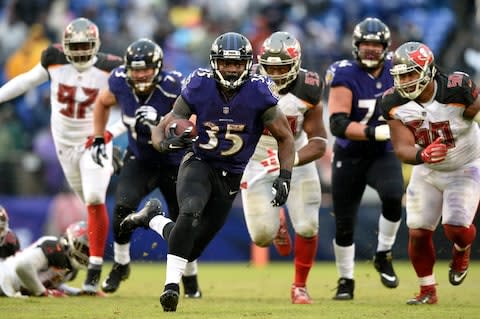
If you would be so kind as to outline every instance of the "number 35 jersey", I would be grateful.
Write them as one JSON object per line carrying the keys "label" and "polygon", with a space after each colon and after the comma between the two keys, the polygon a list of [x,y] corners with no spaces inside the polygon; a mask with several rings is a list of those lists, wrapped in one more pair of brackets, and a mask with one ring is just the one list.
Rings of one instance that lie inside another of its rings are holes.
{"label": "number 35 jersey", "polygon": [[435,90],[433,99],[426,103],[420,103],[403,98],[394,89],[387,91],[381,101],[381,106],[386,120],[400,120],[414,134],[416,144],[424,148],[441,136],[448,149],[447,158],[440,163],[432,164],[425,163],[425,165],[435,170],[446,171],[454,170],[480,157],[480,132],[478,124],[470,119],[463,118],[463,114],[466,108],[473,104],[478,94],[478,89],[468,75],[463,73],[455,73],[447,75],[438,72],[435,78]]}
{"label": "number 35 jersey", "polygon": [[51,83],[50,86],[51,112],[51,127],[53,136],[55,140],[63,144],[70,145],[77,145],[85,143],[87,136],[93,132],[93,113],[94,103],[100,89],[106,87],[110,71],[124,62],[121,58],[113,55],[109,55],[101,53],[97,53],[97,60],[93,66],[80,73],[72,64],[67,61],[62,49],[60,45],[52,45],[43,51],[41,59],[41,65],[48,71]]}
{"label": "number 35 jersey", "polygon": [[196,156],[210,163],[213,167],[237,174],[243,173],[245,167],[253,153],[264,128],[262,115],[268,108],[276,106],[278,102],[278,96],[276,92],[276,87],[271,79],[260,75],[251,75],[246,82],[241,85],[230,99],[226,99],[220,91],[211,71],[204,69],[197,69],[187,79],[181,95],[190,107],[192,113],[197,115],[196,125],[198,130],[198,138],[194,145],[193,149]]}

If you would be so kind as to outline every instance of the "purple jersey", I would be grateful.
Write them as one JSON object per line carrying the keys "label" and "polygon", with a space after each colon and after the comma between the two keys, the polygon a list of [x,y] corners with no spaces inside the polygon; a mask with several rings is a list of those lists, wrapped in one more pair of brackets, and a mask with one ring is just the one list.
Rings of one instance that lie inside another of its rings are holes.
{"label": "purple jersey", "polygon": [[253,75],[241,86],[233,97],[227,101],[219,89],[211,71],[206,69],[198,69],[187,79],[185,87],[182,91],[182,96],[189,106],[193,114],[197,116],[196,124],[198,132],[198,139],[194,145],[194,152],[196,156],[207,161],[214,167],[237,174],[243,173],[246,165],[253,153],[264,128],[262,114],[269,108],[276,105],[278,101],[278,96],[275,92],[274,83],[267,77],[260,75]]}
{"label": "purple jersey", "polygon": [[150,94],[143,97],[135,94],[133,89],[128,84],[126,78],[126,71],[124,66],[120,66],[113,71],[108,81],[110,91],[115,95],[117,102],[121,109],[123,123],[128,127],[128,149],[134,154],[137,159],[157,163],[163,163],[178,166],[185,151],[181,151],[164,154],[160,153],[154,149],[151,143],[151,129],[147,126],[136,122],[135,117],[135,112],[140,106],[147,105],[154,107],[159,114],[163,116],[171,111],[174,102],[181,90],[182,74],[175,71],[170,72],[160,71],[159,80],[154,91]]}
{"label": "purple jersey", "polygon": [[[371,126],[376,126],[386,123],[381,110],[377,104],[377,99],[381,97],[384,91],[393,86],[393,78],[390,74],[389,71],[392,66],[391,56],[389,55],[385,60],[382,72],[378,78],[375,78],[359,65],[357,61],[353,60],[344,60],[338,61],[332,64],[327,71],[325,82],[331,87],[343,86],[351,90],[352,94],[352,103],[351,112],[349,118],[350,120]],[[375,153],[393,150],[390,141],[384,142],[354,141],[344,138],[337,137],[335,141],[336,145],[346,150],[353,156],[361,156],[366,154],[366,148],[375,148]]]}

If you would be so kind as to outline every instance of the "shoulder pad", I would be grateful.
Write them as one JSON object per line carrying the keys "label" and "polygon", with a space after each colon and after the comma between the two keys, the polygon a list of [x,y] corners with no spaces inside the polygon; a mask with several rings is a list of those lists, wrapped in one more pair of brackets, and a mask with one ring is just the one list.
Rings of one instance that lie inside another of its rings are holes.
{"label": "shoulder pad", "polygon": [[54,266],[60,268],[71,268],[70,262],[67,256],[67,253],[65,249],[65,245],[62,238],[58,238],[57,240],[51,239],[47,239],[40,242],[39,245],[46,257],[48,261],[48,266]]}
{"label": "shoulder pad", "polygon": [[211,70],[203,68],[199,68],[195,70],[184,80],[183,86],[185,87],[187,86],[190,88],[196,88],[200,86],[202,81],[206,79],[213,78],[213,74]]}
{"label": "shoulder pad", "polygon": [[278,91],[278,88],[274,81],[269,77],[264,75],[256,74],[254,74],[249,77],[248,82],[252,85],[257,87],[260,94],[268,100],[272,97],[276,100],[275,104],[277,103],[280,98]]}
{"label": "shoulder pad", "polygon": [[438,88],[437,98],[439,102],[446,103],[456,103],[465,105],[467,107],[472,104],[478,96],[478,89],[476,85],[469,75],[465,73],[461,72],[454,72],[454,73],[447,75],[438,72],[435,78],[437,80]]}
{"label": "shoulder pad", "polygon": [[341,78],[345,77],[347,78],[352,75],[350,74],[352,73],[348,70],[354,67],[355,67],[355,62],[351,60],[345,60],[347,59],[343,60],[337,61],[330,65],[325,74],[325,84],[328,86],[332,85],[332,84],[336,78]]}
{"label": "shoulder pad", "polygon": [[126,73],[125,66],[124,65],[120,65],[120,66],[114,69],[111,75],[111,77],[117,78],[126,79],[127,75]]}
{"label": "shoulder pad", "polygon": [[165,72],[165,73],[164,77],[166,81],[167,80],[174,82],[181,82],[183,79],[183,75],[180,71],[174,70],[175,71],[171,71]]}
{"label": "shoulder pad", "polygon": [[384,92],[382,97],[379,101],[380,108],[385,119],[388,120],[393,119],[390,115],[390,111],[394,108],[402,105],[405,104],[410,101],[409,99],[405,98],[404,98],[396,91],[394,87],[391,87]]}
{"label": "shoulder pad", "polygon": [[101,70],[109,72],[113,70],[115,68],[123,64],[123,60],[121,57],[111,54],[107,54],[101,52],[97,53],[97,60],[94,66]]}
{"label": "shoulder pad", "polygon": [[62,46],[59,44],[53,44],[48,47],[42,52],[41,59],[41,64],[46,70],[50,65],[61,64],[67,64],[69,63],[64,55]]}
{"label": "shoulder pad", "polygon": [[296,80],[295,81],[291,90],[292,93],[299,98],[313,105],[316,105],[321,101],[324,84],[317,72],[313,72],[303,69],[301,69]]}

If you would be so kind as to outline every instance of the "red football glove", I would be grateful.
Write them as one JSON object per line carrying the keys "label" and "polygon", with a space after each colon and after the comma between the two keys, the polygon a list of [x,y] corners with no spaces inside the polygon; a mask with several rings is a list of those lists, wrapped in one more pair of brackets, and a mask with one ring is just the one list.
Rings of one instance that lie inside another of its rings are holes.
{"label": "red football glove", "polygon": [[46,289],[42,296],[51,297],[65,297],[67,296],[63,291],[56,289]]}
{"label": "red football glove", "polygon": [[[89,135],[85,144],[85,148],[87,149],[91,147],[92,146],[95,139],[95,138],[92,134],[90,137]],[[111,132],[107,131],[105,131],[104,136],[104,143],[107,144],[112,140],[113,136]]]}
{"label": "red football glove", "polygon": [[421,153],[421,157],[423,161],[423,162],[432,164],[440,162],[444,160],[447,154],[448,150],[447,146],[446,145],[442,143],[442,138],[438,137],[435,141],[426,147]]}

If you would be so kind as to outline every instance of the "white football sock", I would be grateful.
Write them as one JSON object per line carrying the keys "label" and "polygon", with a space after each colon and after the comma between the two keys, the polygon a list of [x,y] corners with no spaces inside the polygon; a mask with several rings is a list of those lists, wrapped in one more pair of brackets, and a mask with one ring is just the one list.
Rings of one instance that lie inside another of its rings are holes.
{"label": "white football sock", "polygon": [[378,233],[378,241],[377,252],[382,251],[386,251],[391,250],[396,238],[396,237],[401,221],[396,222],[392,222],[384,218],[381,214],[379,220],[378,226],[379,224]]}
{"label": "white football sock", "polygon": [[114,242],[114,261],[122,265],[126,265],[126,264],[130,263],[131,259],[130,258],[130,243],[123,244],[119,244],[116,242]]}
{"label": "white football sock", "polygon": [[167,258],[166,277],[165,285],[172,283],[179,284],[182,276],[185,270],[188,260],[184,258],[170,254],[167,254]]}
{"label": "white football sock", "polygon": [[186,267],[183,276],[192,276],[197,275],[198,269],[197,264],[197,260],[193,260],[195,261],[189,262],[186,265]]}
{"label": "white football sock", "polygon": [[335,256],[335,260],[338,274],[340,278],[354,279],[354,266],[355,248],[355,244],[346,247],[338,246],[334,238],[333,244]]}
{"label": "white football sock", "polygon": [[165,239],[163,236],[163,230],[166,225],[174,221],[162,215],[157,215],[151,219],[149,223],[149,227],[156,232],[164,239]]}

